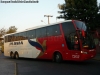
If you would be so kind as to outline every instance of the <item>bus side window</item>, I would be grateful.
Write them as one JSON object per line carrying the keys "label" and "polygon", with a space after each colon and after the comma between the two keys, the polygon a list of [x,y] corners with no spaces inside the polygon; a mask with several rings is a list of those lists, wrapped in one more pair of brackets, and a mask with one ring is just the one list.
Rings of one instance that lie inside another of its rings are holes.
{"label": "bus side window", "polygon": [[46,27],[42,27],[44,28],[41,28],[41,37],[46,37]]}
{"label": "bus side window", "polygon": [[26,32],[23,32],[23,37],[22,35],[24,41],[26,38]]}
{"label": "bus side window", "polygon": [[20,40],[19,35],[19,33],[18,33],[16,34],[15,35],[15,41],[19,41]]}
{"label": "bus side window", "polygon": [[5,42],[8,42],[8,36],[5,36]]}
{"label": "bus side window", "polygon": [[20,40],[25,40],[26,38],[26,32],[22,32],[18,35],[20,36]]}
{"label": "bus side window", "polygon": [[60,31],[59,25],[54,25],[52,26],[48,26],[47,29],[47,36],[56,36],[61,34]]}
{"label": "bus side window", "polygon": [[22,36],[20,32],[19,35],[19,40],[22,40]]}
{"label": "bus side window", "polygon": [[35,30],[29,30],[31,31],[27,31],[26,34],[26,38],[28,39],[32,39],[36,37]]}
{"label": "bus side window", "polygon": [[60,35],[61,34],[59,25],[57,24],[58,25],[54,25],[53,28],[54,33],[53,34],[53,35],[57,36],[55,35]]}
{"label": "bus side window", "polygon": [[8,42],[11,42],[11,36],[8,36]]}
{"label": "bus side window", "polygon": [[38,38],[42,36],[41,32],[41,28],[37,29],[36,30],[36,38]]}
{"label": "bus side window", "polygon": [[15,36],[13,35],[12,34],[11,41],[15,41]]}
{"label": "bus side window", "polygon": [[48,26],[47,29],[47,36],[52,36],[54,32],[53,30],[53,26]]}

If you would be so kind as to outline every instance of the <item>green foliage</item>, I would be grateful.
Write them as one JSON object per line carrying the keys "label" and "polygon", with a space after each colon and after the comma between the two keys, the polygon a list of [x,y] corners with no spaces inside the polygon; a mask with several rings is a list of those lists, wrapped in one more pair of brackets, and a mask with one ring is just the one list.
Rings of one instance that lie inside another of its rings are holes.
{"label": "green foliage", "polygon": [[1,37],[6,34],[13,33],[17,31],[17,28],[14,26],[10,26],[9,29],[1,28],[0,31],[0,37]]}
{"label": "green foliage", "polygon": [[1,38],[3,34],[4,35],[6,33],[6,29],[2,28],[0,30],[0,36]]}
{"label": "green foliage", "polygon": [[2,48],[2,52],[4,52],[4,44],[1,40],[3,39],[1,37],[5,35],[6,34],[13,33],[17,31],[17,28],[14,26],[10,26],[12,27],[8,27],[10,28],[6,30],[5,28],[0,29],[0,45]]}
{"label": "green foliage", "polygon": [[9,34],[9,33],[13,33],[17,31],[17,28],[15,26],[11,26],[11,28],[10,26],[6,33]]}
{"label": "green foliage", "polygon": [[[86,24],[92,28],[94,28],[94,27],[99,25],[100,24],[98,20],[100,19],[100,17],[97,16],[100,16],[100,14],[98,14],[99,10],[99,6],[97,6],[97,0],[65,0],[65,5],[64,9],[60,9],[63,11],[66,11],[62,14],[63,13],[59,13],[61,14],[65,17],[59,17],[65,19],[65,20],[72,19],[84,21]],[[63,7],[63,4],[62,5]]]}

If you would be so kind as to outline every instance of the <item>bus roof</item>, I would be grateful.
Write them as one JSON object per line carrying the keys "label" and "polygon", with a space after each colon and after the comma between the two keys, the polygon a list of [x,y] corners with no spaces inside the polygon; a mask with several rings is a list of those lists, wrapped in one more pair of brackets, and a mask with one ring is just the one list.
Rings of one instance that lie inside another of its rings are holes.
{"label": "bus roof", "polygon": [[29,28],[25,30],[17,32],[4,35],[5,36],[14,34],[27,31],[40,28],[53,25],[61,23],[73,21],[71,20],[65,20],[67,21],[62,21],[50,24],[42,25],[37,26],[35,27]]}

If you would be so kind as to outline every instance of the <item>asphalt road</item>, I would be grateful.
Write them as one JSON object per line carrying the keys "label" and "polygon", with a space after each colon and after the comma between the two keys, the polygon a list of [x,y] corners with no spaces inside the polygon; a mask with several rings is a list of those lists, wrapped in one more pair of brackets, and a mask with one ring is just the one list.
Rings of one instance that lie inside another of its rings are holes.
{"label": "asphalt road", "polygon": [[[65,61],[61,63],[55,63],[51,61],[45,60],[38,60],[23,58],[18,59],[20,60],[12,59],[8,58],[10,57],[5,57],[2,53],[0,56],[0,75],[100,75],[100,61],[94,60],[90,60],[83,62],[77,62],[69,61]],[[15,67],[15,63],[17,63],[16,70]]]}

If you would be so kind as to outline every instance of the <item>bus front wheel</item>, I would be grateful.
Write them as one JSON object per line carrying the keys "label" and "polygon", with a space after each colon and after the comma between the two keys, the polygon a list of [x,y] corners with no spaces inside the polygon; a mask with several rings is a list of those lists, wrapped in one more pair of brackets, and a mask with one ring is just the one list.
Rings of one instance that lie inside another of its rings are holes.
{"label": "bus front wheel", "polygon": [[62,55],[58,52],[54,54],[54,61],[58,63],[62,61]]}

